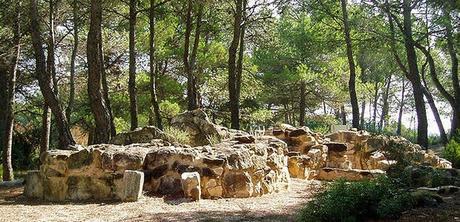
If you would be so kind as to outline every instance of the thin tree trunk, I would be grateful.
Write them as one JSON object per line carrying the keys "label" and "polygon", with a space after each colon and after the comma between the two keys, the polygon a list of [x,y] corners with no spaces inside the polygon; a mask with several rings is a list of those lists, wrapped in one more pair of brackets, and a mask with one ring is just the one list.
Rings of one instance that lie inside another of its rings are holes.
{"label": "thin tree trunk", "polygon": [[365,102],[364,98],[361,104],[361,114],[360,112],[361,118],[360,116],[361,129],[364,129],[365,124],[365,120],[364,115],[365,117],[366,100]]}
{"label": "thin tree trunk", "polygon": [[88,78],[88,93],[90,100],[90,105],[95,121],[96,128],[94,138],[94,143],[108,143],[112,134],[110,113],[105,99],[104,92],[101,81],[104,81],[103,75],[102,45],[101,27],[102,17],[102,11],[101,0],[91,0],[90,19],[90,26],[87,41]]}
{"label": "thin tree trunk", "polygon": [[299,119],[299,125],[302,126],[305,124],[305,120],[306,104],[305,98],[306,94],[306,85],[305,81],[301,81],[300,84],[300,93],[299,110],[299,114],[300,112]]}
{"label": "thin tree trunk", "polygon": [[344,28],[344,33],[346,45],[348,61],[349,65],[350,73],[349,83],[348,85],[350,97],[352,108],[352,128],[360,128],[359,121],[359,106],[357,97],[356,92],[356,69],[354,60],[353,56],[352,45],[350,34],[350,30],[348,18],[347,5],[347,0],[341,0],[341,6],[343,18]]}
{"label": "thin tree trunk", "polygon": [[374,94],[373,107],[373,117],[372,115],[373,128],[376,129],[377,107],[379,96],[379,92],[378,83],[377,81],[374,85],[374,92],[375,90]]}
{"label": "thin tree trunk", "polygon": [[238,110],[239,108],[239,104],[241,92],[242,79],[243,69],[244,58],[245,42],[246,25],[245,23],[247,0],[243,0],[243,5],[242,22],[240,34],[239,53],[237,63],[237,67],[236,74],[237,72],[236,81],[236,96],[238,103]]}
{"label": "thin tree trunk", "polygon": [[[159,105],[157,96],[156,87],[156,61],[155,52],[156,48],[155,41],[155,0],[150,0],[149,21],[150,28],[149,43],[149,50],[150,80],[150,90],[151,110],[154,112],[149,116],[151,116],[149,124],[154,126],[153,119],[153,115],[155,116],[156,124],[159,129],[163,129],[162,122]],[[165,61],[165,69],[167,65]]]}
{"label": "thin tree trunk", "polygon": [[31,24],[31,37],[33,46],[34,54],[36,61],[36,71],[40,88],[46,103],[51,109],[55,117],[57,128],[58,126],[59,138],[59,148],[66,149],[70,146],[75,145],[75,142],[72,136],[68,122],[59,100],[55,92],[53,85],[51,81],[51,71],[47,70],[41,35],[40,34],[40,25],[38,19],[38,13],[37,4],[36,0],[31,0],[30,3],[31,8],[30,12]]}
{"label": "thin tree trunk", "polygon": [[184,52],[183,57],[184,69],[185,73],[187,76],[187,90],[188,106],[188,110],[193,110],[197,108],[197,105],[195,100],[196,98],[194,91],[194,80],[193,73],[190,60],[190,40],[192,29],[192,20],[193,2],[192,0],[188,0],[187,2],[186,21],[185,38],[184,43]]}
{"label": "thin tree trunk", "polygon": [[396,135],[400,136],[401,134],[402,123],[402,119],[405,103],[405,95],[406,85],[405,80],[406,79],[402,78],[402,88],[400,104],[399,108],[398,117],[397,128]]}
{"label": "thin tree trunk", "polygon": [[236,64],[237,56],[237,52],[240,40],[241,30],[241,26],[243,18],[243,0],[236,0],[236,5],[234,17],[233,30],[233,35],[231,43],[229,48],[228,67],[228,71],[229,79],[228,83],[229,97],[229,104],[231,115],[231,128],[236,129],[240,129],[239,118],[239,105],[237,87],[237,69]]}
{"label": "thin tree trunk", "polygon": [[50,0],[49,3],[49,28],[50,26],[48,42],[47,57],[47,68],[51,73],[52,78],[53,82],[54,91],[57,96],[57,98],[59,98],[59,94],[57,76],[55,64],[55,43],[54,18],[54,14],[55,10],[54,7],[56,3],[52,0]]}
{"label": "thin tree trunk", "polygon": [[423,90],[425,96],[435,118],[440,134],[441,141],[443,144],[447,144],[448,142],[447,134],[446,134],[440,115],[435,103],[434,99],[432,95],[429,91],[425,76],[425,71],[427,63],[423,63],[421,71],[422,77],[422,81],[424,85]]}
{"label": "thin tree trunk", "polygon": [[345,107],[343,104],[340,109],[342,124],[345,125],[347,124],[346,115]]}
{"label": "thin tree trunk", "polygon": [[46,105],[43,107],[42,120],[42,125],[40,141],[40,156],[44,153],[49,150],[50,141],[51,123],[51,109],[47,106]]}
{"label": "thin tree trunk", "polygon": [[135,32],[137,16],[137,9],[136,5],[138,0],[130,0],[129,3],[129,84],[128,82],[129,88],[130,108],[131,130],[135,130],[138,126],[138,109],[137,100],[136,79],[136,38],[136,34]]}
{"label": "thin tree trunk", "polygon": [[[115,136],[116,134],[116,128],[115,128],[113,112],[111,108],[111,104],[109,96],[109,90],[107,78],[107,74],[105,71],[104,65],[102,65],[102,86],[104,99],[106,104],[109,115],[110,131],[111,137]],[[101,46],[101,50],[100,48],[101,54],[101,61],[104,61],[103,51],[102,47],[102,43]]]}
{"label": "thin tree trunk", "polygon": [[388,101],[389,97],[390,86],[391,86],[392,75],[391,74],[388,78],[385,89],[385,91],[383,94],[383,100],[382,113],[379,124],[379,131],[382,132],[383,128],[384,130],[386,120],[388,119],[389,105]]}
{"label": "thin tree trunk", "polygon": [[71,119],[71,116],[75,101],[75,85],[76,63],[76,57],[78,52],[79,42],[78,31],[79,33],[78,26],[78,2],[79,1],[75,0],[73,2],[73,19],[72,17],[73,23],[73,45],[70,63],[70,77],[69,98],[68,105],[66,111],[66,116],[70,123]]}
{"label": "thin tree trunk", "polygon": [[14,97],[16,85],[16,81],[18,62],[21,50],[20,43],[20,19],[21,15],[20,12],[20,4],[15,7],[15,16],[14,21],[12,26],[13,30],[13,44],[14,52],[7,66],[8,72],[3,75],[8,76],[6,79],[8,81],[6,91],[6,105],[4,108],[4,115],[0,117],[3,118],[2,125],[3,123],[4,130],[0,136],[1,140],[1,145],[3,149],[3,156],[2,160],[3,168],[3,181],[10,181],[14,179],[14,176],[12,162],[13,128],[14,126]]}
{"label": "thin tree trunk", "polygon": [[198,51],[200,39],[203,9],[203,5],[198,3],[198,12],[196,16],[196,20],[195,35],[193,47],[190,57],[189,61],[190,65],[189,64],[191,74],[192,82],[191,87],[192,85],[192,94],[196,109],[197,108],[199,108],[199,93],[197,87],[198,78],[196,74],[195,73],[195,69]]}
{"label": "thin tree trunk", "polygon": [[453,38],[452,27],[452,20],[450,14],[450,10],[445,9],[444,13],[447,19],[447,22],[443,24],[445,24],[446,32],[447,46],[449,54],[451,61],[451,74],[452,84],[454,91],[455,105],[453,111],[454,112],[451,124],[451,136],[453,136],[460,133],[459,128],[460,130],[460,87],[458,69],[459,64],[457,55],[457,51],[455,47],[455,43]]}
{"label": "thin tree trunk", "polygon": [[422,146],[426,148],[428,147],[428,135],[427,126],[428,128],[425,102],[423,96],[423,87],[421,84],[419,72],[417,62],[417,58],[414,46],[414,43],[412,31],[411,4],[411,0],[403,0],[403,15],[404,21],[403,25],[404,43],[406,51],[406,55],[408,63],[408,77],[411,82],[414,93],[414,97],[416,110],[417,114],[417,143]]}

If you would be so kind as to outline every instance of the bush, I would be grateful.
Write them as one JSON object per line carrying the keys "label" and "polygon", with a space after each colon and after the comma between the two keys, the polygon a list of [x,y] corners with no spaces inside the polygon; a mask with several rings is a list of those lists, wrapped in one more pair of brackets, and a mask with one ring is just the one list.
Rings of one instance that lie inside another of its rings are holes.
{"label": "bush", "polygon": [[453,167],[456,168],[460,168],[460,143],[453,139],[445,146],[442,156],[446,159],[452,162]]}
{"label": "bush", "polygon": [[178,128],[172,127],[168,127],[164,129],[164,133],[165,133],[167,138],[165,139],[168,140],[170,142],[174,142],[182,144],[189,144],[190,142],[190,136],[187,131]]}
{"label": "bush", "polygon": [[312,116],[307,116],[306,119],[305,125],[309,127],[313,132],[318,132],[324,134],[328,133],[330,130],[330,126],[340,124],[340,122],[332,115],[310,115]]}
{"label": "bush", "polygon": [[299,221],[360,221],[371,218],[393,218],[397,217],[404,211],[412,207],[411,196],[406,192],[397,188],[388,178],[381,178],[379,179],[370,181],[348,182],[341,180],[335,182],[325,191],[317,195],[315,199],[308,203],[306,207],[301,212]]}

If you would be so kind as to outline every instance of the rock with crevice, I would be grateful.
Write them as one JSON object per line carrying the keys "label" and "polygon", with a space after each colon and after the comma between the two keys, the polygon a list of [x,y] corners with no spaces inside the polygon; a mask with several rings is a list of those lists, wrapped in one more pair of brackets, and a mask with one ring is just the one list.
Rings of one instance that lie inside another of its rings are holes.
{"label": "rock with crevice", "polygon": [[190,137],[190,146],[200,146],[214,144],[218,143],[229,136],[228,130],[211,122],[207,115],[202,109],[197,109],[192,111],[187,111],[178,115],[171,120],[171,126],[187,131]]}

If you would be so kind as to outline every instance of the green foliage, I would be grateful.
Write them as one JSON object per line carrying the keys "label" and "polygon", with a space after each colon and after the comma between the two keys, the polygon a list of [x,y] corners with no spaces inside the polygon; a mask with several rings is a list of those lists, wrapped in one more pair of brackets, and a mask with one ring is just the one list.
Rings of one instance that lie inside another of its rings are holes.
{"label": "green foliage", "polygon": [[445,147],[443,151],[442,156],[446,159],[452,162],[453,167],[458,168],[460,168],[460,143],[458,142],[454,139],[452,139]]}
{"label": "green foliage", "polygon": [[273,114],[271,110],[263,109],[258,109],[250,113],[249,120],[259,125],[266,125],[270,124],[273,118]]}
{"label": "green foliage", "polygon": [[318,132],[324,134],[328,133],[330,130],[330,126],[333,125],[339,124],[339,122],[334,116],[330,115],[313,115],[311,116],[307,116],[305,125],[310,128],[313,132]]}
{"label": "green foliage", "polygon": [[372,218],[394,218],[400,215],[405,210],[409,209],[413,204],[410,195],[403,191],[398,189],[393,182],[385,178],[380,178],[375,180],[370,181],[348,182],[341,180],[334,182],[323,192],[318,194],[315,199],[307,203],[306,207],[302,209],[299,219],[299,221],[360,221]]}
{"label": "green foliage", "polygon": [[165,133],[167,138],[165,139],[171,142],[174,142],[182,144],[190,144],[190,136],[187,131],[174,127],[167,127],[164,129],[164,133]]}
{"label": "green foliage", "polygon": [[181,108],[180,108],[179,104],[172,102],[168,100],[164,100],[166,101],[162,101],[159,105],[162,116],[163,117],[167,119],[170,119],[177,115],[181,112]]}

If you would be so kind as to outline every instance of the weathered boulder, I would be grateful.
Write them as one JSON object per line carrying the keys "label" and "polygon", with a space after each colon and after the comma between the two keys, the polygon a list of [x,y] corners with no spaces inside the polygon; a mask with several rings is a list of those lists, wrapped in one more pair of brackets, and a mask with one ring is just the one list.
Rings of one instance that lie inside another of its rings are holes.
{"label": "weathered boulder", "polygon": [[171,120],[171,126],[186,130],[189,134],[191,138],[190,137],[191,146],[197,146],[208,145],[214,143],[219,142],[228,136],[228,131],[224,128],[212,123],[209,119],[206,113],[203,110],[197,109],[192,111],[188,111],[178,115]]}
{"label": "weathered boulder", "polygon": [[125,132],[117,134],[116,136],[112,138],[110,142],[111,144],[120,145],[127,145],[137,143],[148,143],[152,142],[152,140],[162,139],[166,140],[168,138],[167,137],[163,131],[154,126],[147,126],[143,128],[139,128],[133,131]]}

